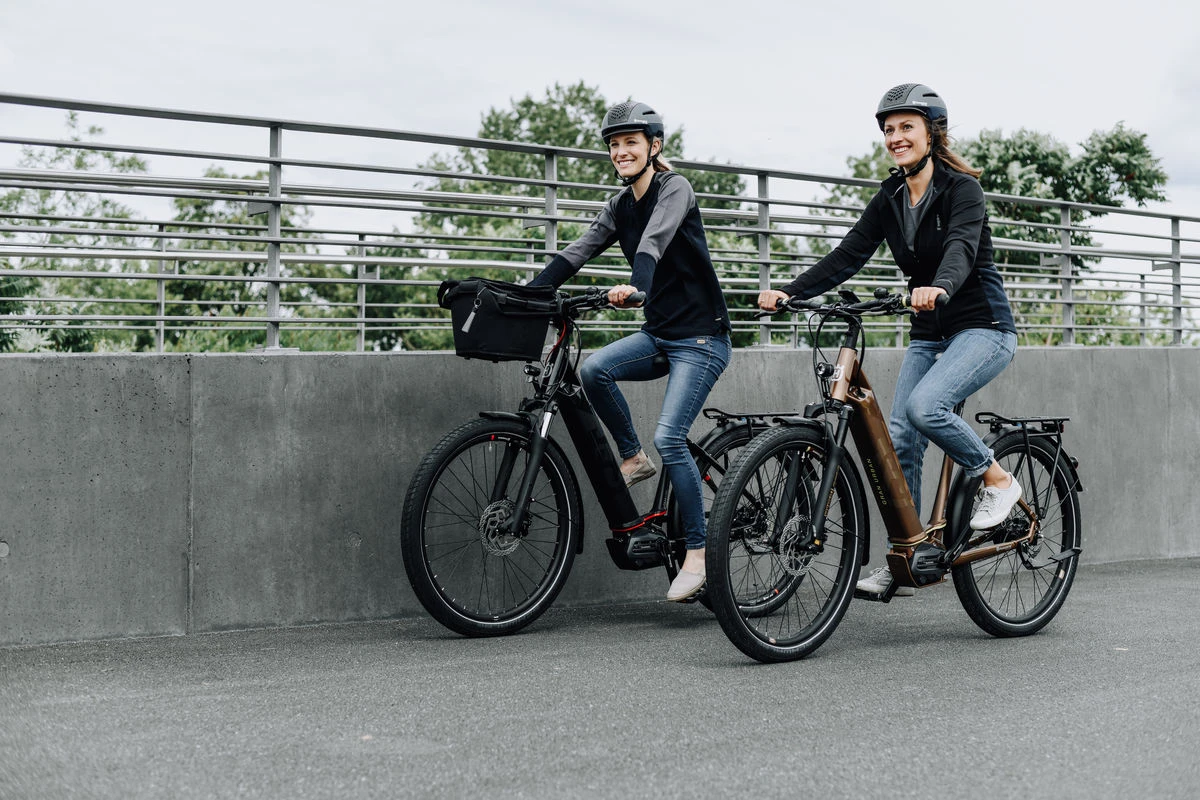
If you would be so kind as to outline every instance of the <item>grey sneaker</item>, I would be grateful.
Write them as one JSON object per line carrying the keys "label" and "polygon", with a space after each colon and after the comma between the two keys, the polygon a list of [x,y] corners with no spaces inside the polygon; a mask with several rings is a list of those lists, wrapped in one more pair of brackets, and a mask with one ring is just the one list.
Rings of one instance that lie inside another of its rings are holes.
{"label": "grey sneaker", "polygon": [[1021,497],[1022,491],[1020,486],[1015,477],[1010,475],[1011,481],[1010,486],[1004,489],[993,487],[983,487],[979,493],[980,502],[970,522],[970,527],[974,530],[984,530],[996,527],[1006,520],[1013,507]]}
{"label": "grey sneaker", "polygon": [[[893,579],[888,566],[881,566],[873,571],[871,575],[858,581],[856,588],[861,591],[871,594],[883,594],[892,583]],[[915,590],[911,587],[901,586],[896,589],[895,596],[914,596]]]}

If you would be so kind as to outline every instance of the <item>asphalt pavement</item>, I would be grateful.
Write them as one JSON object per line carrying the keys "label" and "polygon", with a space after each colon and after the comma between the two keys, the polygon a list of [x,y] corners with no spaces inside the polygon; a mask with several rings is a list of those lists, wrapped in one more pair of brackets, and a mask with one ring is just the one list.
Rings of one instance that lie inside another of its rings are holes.
{"label": "asphalt pavement", "polygon": [[1082,566],[1065,608],[1044,631],[1023,639],[994,639],[975,628],[947,584],[883,604],[855,601],[831,640],[804,662],[759,666],[731,646],[708,610],[658,601],[616,606],[556,607],[520,635],[476,641],[451,634],[426,616],[368,623],[0,649],[0,798],[7,800],[70,798],[643,798],[807,797],[828,798],[1194,798],[1200,796],[1200,558]]}

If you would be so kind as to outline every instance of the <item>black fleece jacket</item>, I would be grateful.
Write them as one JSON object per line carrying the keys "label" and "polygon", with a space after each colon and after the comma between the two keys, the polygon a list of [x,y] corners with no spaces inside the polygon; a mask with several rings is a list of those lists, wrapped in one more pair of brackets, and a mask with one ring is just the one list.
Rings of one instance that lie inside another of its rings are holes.
{"label": "black fleece jacket", "polygon": [[940,341],[967,329],[980,328],[1017,332],[999,272],[994,265],[991,237],[983,191],[976,178],[949,168],[935,160],[934,172],[913,246],[910,250],[903,237],[903,179],[895,175],[882,182],[880,191],[872,198],[860,219],[835,249],[781,290],[806,300],[829,290],[858,273],[885,239],[897,265],[908,280],[908,290],[929,285],[944,288],[950,297],[948,304],[912,317],[911,332],[912,339]]}

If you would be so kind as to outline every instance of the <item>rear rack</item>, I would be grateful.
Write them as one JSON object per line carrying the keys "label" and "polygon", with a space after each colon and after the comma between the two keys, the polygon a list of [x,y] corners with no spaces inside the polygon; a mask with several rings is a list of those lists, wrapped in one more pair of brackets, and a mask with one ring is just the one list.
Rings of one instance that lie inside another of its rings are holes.
{"label": "rear rack", "polygon": [[1021,429],[1028,434],[1042,434],[1061,435],[1065,428],[1065,422],[1071,418],[1064,416],[1012,417],[1007,417],[991,412],[980,412],[975,415],[976,422],[988,425],[991,431],[998,432],[1007,426]]}
{"label": "rear rack", "polygon": [[729,422],[746,422],[752,424],[767,425],[777,420],[784,420],[799,417],[800,413],[794,410],[781,412],[728,412],[714,407],[704,408],[702,413],[705,418],[716,421],[720,424],[725,424]]}

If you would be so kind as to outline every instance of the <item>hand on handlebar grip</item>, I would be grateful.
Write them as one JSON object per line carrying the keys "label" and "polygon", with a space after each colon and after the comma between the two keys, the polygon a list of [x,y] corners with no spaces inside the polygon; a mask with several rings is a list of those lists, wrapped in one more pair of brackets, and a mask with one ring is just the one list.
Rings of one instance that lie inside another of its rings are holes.
{"label": "hand on handlebar grip", "polygon": [[646,294],[635,287],[631,285],[622,284],[612,287],[608,292],[608,299],[611,304],[618,308],[633,308],[641,306],[644,302],[646,298]]}
{"label": "hand on handlebar grip", "polygon": [[759,292],[757,300],[757,306],[765,311],[773,313],[783,310],[784,304],[790,299],[790,295],[778,290],[770,289],[765,289]]}
{"label": "hand on handlebar grip", "polygon": [[933,310],[936,306],[945,305],[949,300],[949,296],[944,289],[937,287],[916,287],[908,299],[908,303],[916,312]]}

